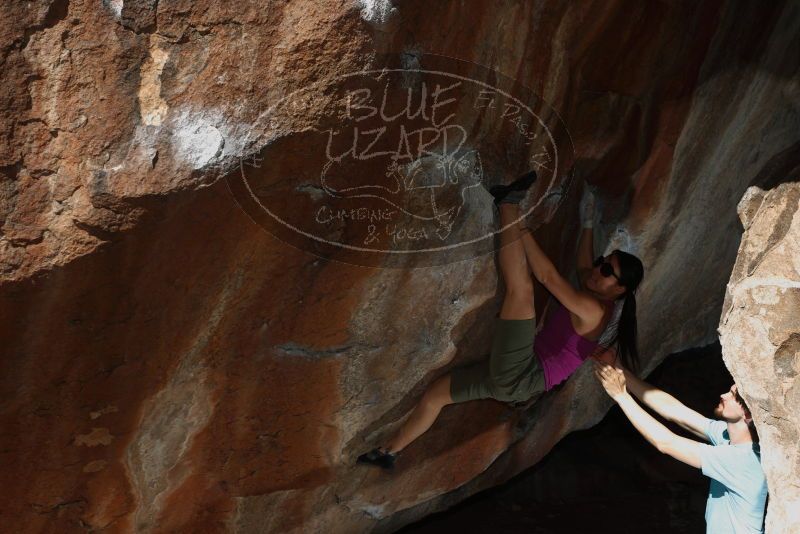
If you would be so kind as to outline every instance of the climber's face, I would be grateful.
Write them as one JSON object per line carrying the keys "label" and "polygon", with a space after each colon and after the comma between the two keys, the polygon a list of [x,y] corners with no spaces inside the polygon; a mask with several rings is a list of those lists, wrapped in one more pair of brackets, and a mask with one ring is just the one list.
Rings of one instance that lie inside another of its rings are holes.
{"label": "climber's face", "polygon": [[618,259],[615,254],[609,254],[611,255],[598,257],[595,261],[590,276],[587,281],[588,288],[601,295],[610,299],[614,299],[625,292],[625,287],[619,284],[620,272],[620,267]]}
{"label": "climber's face", "polygon": [[736,422],[749,417],[745,409],[739,399],[736,383],[727,391],[720,395],[720,400],[714,412],[714,415],[728,422]]}

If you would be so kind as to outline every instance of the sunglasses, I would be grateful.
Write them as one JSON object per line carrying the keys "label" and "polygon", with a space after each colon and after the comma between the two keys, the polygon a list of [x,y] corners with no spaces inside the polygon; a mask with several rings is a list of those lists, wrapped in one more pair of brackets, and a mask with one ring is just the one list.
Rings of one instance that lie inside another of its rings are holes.
{"label": "sunglasses", "polygon": [[595,267],[600,266],[600,273],[605,277],[614,276],[617,281],[621,283],[621,279],[614,273],[613,265],[605,260],[604,256],[600,256],[594,260],[593,264]]}

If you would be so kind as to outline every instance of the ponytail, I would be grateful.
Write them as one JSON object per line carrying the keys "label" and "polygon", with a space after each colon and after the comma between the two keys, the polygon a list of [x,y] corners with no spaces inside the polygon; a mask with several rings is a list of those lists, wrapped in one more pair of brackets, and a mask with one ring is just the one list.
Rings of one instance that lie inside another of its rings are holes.
{"label": "ponytail", "polygon": [[621,359],[623,365],[634,373],[638,371],[640,364],[640,358],[637,340],[637,307],[635,294],[644,274],[644,269],[640,260],[635,256],[620,250],[615,250],[611,253],[617,256],[621,270],[621,283],[626,289],[624,296],[617,299],[624,299],[619,317],[610,322],[606,329],[608,335],[601,336],[603,348],[615,345],[616,353]]}
{"label": "ponytail", "polygon": [[623,365],[635,373],[639,370],[640,359],[637,342],[637,332],[636,301],[634,292],[627,292],[625,296],[616,336],[617,352],[621,357]]}

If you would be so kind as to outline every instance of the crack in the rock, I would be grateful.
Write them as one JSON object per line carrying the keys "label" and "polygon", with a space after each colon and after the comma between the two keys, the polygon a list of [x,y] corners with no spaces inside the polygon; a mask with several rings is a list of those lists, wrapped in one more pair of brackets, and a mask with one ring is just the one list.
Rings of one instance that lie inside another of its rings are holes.
{"label": "crack in the rock", "polygon": [[113,242],[117,232],[103,229],[97,226],[94,226],[78,220],[77,219],[73,219],[74,226],[92,236],[103,242]]}
{"label": "crack in the rock", "polygon": [[54,505],[48,507],[48,506],[35,503],[30,504],[35,508],[44,508],[35,512],[41,515],[48,514],[66,507],[82,504],[84,505],[89,504],[85,498],[81,498],[72,500],[61,502]]}
{"label": "crack in the rock", "polygon": [[355,348],[365,348],[370,350],[374,350],[381,347],[370,346],[358,344],[352,344],[328,349],[316,350],[307,348],[293,342],[273,346],[277,349],[288,355],[297,355],[315,358],[322,358],[340,355]]}

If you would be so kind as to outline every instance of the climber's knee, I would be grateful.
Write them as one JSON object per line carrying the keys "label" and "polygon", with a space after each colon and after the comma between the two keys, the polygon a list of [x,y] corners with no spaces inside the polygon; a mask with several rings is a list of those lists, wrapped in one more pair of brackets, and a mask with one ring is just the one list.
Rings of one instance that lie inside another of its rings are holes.
{"label": "climber's knee", "polygon": [[440,409],[444,406],[453,402],[450,393],[450,375],[446,374],[432,383],[426,391],[421,400],[426,409],[432,409],[436,410]]}
{"label": "climber's knee", "polygon": [[535,317],[535,312],[533,304],[533,289],[531,285],[530,290],[524,289],[518,289],[508,290],[505,295],[499,316],[501,319],[512,320],[530,319]]}
{"label": "climber's knee", "polygon": [[515,387],[504,386],[500,385],[490,379],[488,382],[488,387],[492,394],[493,399],[503,402],[516,402],[520,400]]}

